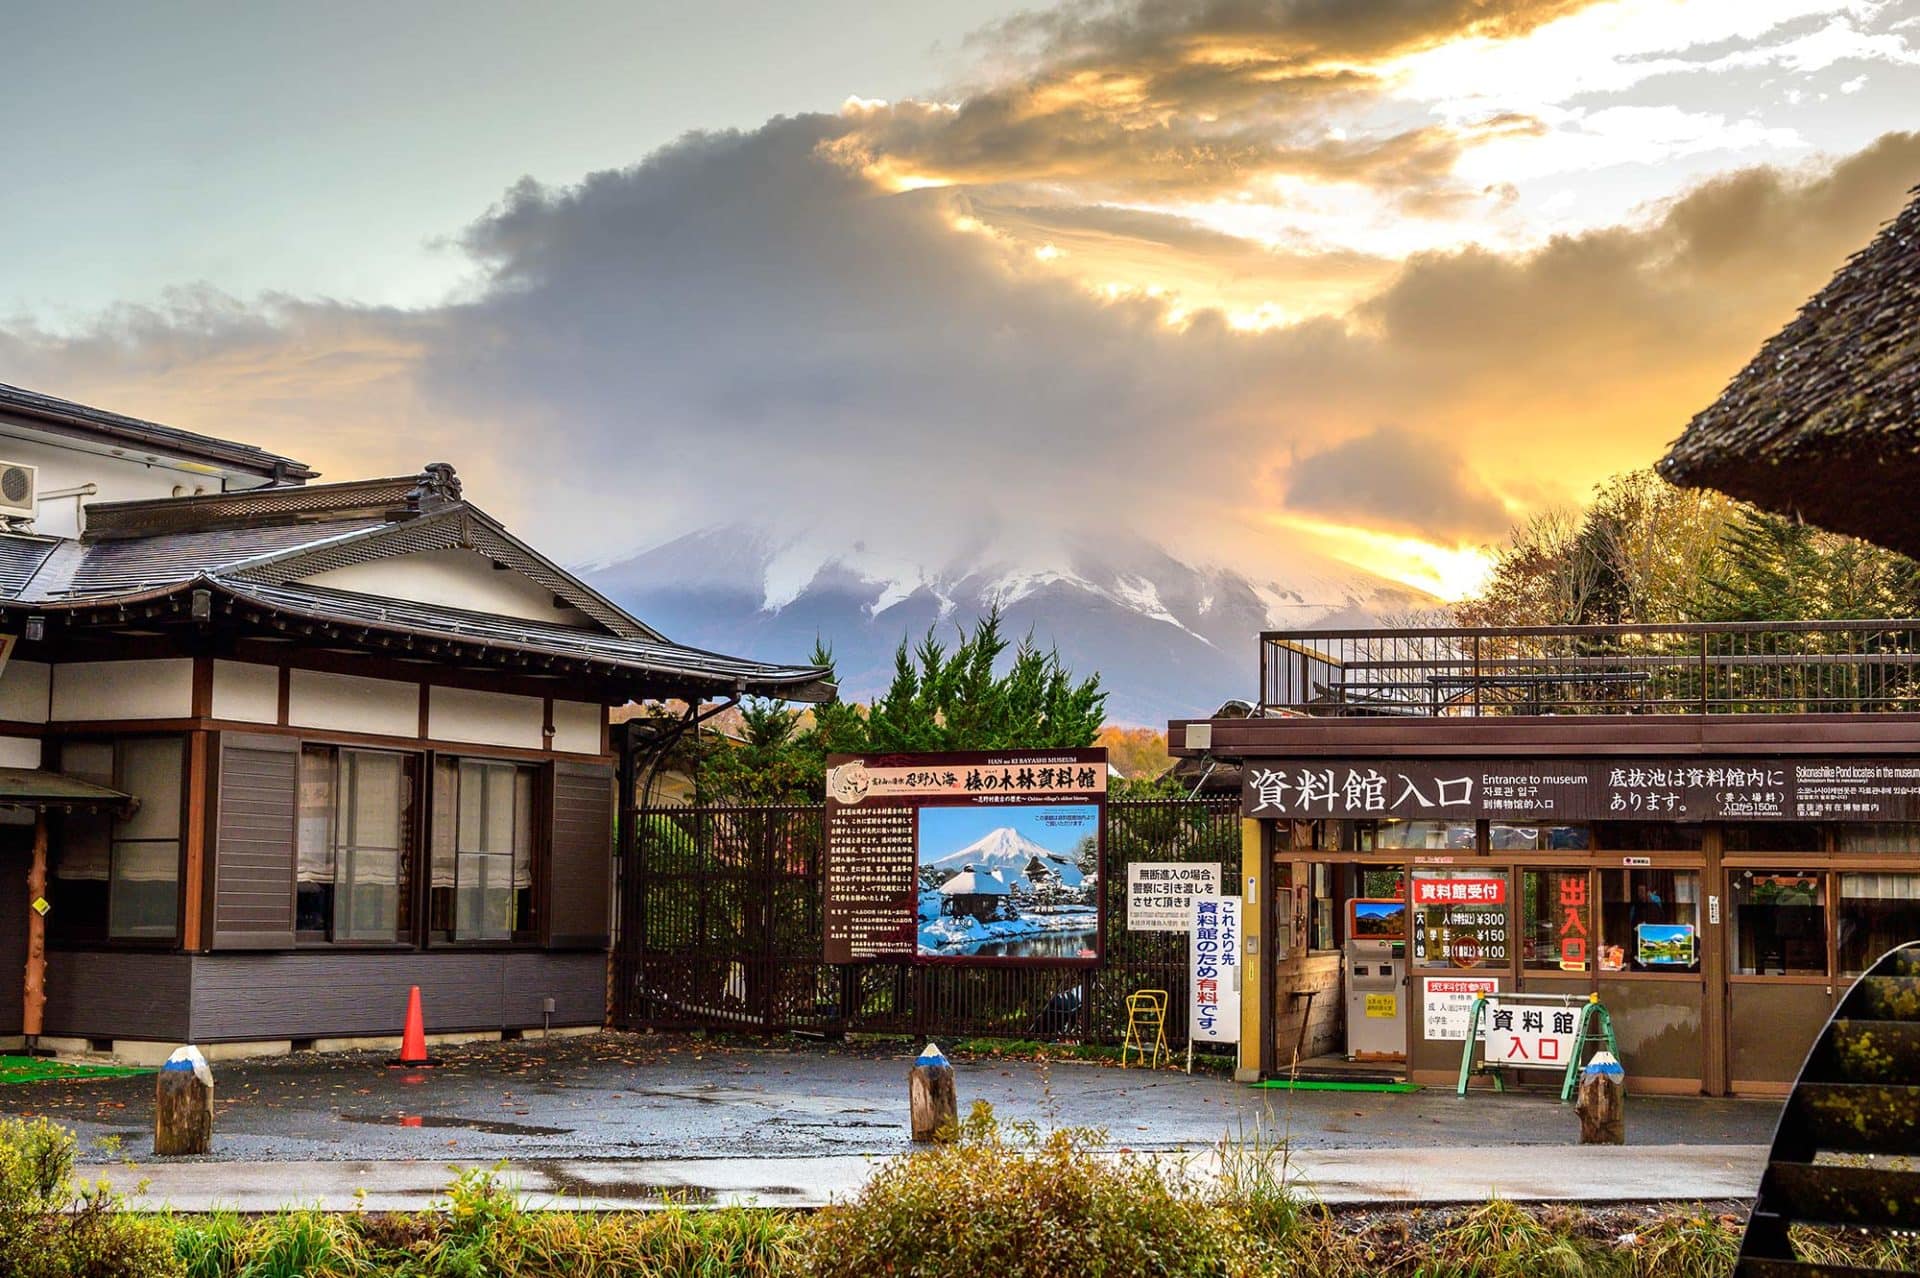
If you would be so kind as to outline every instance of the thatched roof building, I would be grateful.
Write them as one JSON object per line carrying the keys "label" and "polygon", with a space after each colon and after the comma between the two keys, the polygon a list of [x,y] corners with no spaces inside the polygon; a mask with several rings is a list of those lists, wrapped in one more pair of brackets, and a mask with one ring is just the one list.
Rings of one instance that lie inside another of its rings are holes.
{"label": "thatched roof building", "polygon": [[1869,246],[1854,256],[1788,326],[1770,339],[1713,404],[1695,417],[1657,469],[1681,485],[1710,487],[1823,527],[1869,539],[1912,555],[1920,555],[1920,504],[1912,498],[1920,483],[1920,187],[1914,198]]}

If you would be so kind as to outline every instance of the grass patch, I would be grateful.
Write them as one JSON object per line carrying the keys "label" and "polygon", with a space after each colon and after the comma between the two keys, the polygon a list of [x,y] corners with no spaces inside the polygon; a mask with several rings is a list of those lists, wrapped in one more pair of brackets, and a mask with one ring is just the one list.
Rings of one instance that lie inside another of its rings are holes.
{"label": "grass patch", "polygon": [[147,1068],[94,1065],[64,1062],[44,1057],[0,1054],[0,1085],[49,1081],[77,1081],[98,1078],[124,1077],[156,1072]]}

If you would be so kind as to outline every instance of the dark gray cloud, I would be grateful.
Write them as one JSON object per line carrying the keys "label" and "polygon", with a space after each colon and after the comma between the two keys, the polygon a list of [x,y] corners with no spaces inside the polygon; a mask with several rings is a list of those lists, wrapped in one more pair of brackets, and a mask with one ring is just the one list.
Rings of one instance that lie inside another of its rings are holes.
{"label": "dark gray cloud", "polygon": [[1395,530],[1460,543],[1493,540],[1506,532],[1513,522],[1499,497],[1474,474],[1460,451],[1444,439],[1427,438],[1399,426],[1384,426],[1299,458],[1284,472],[1284,502],[1290,510],[1360,527]]}
{"label": "dark gray cloud", "polygon": [[[751,517],[925,560],[985,541],[1039,550],[1111,527],[1180,540],[1223,558],[1286,553],[1262,518],[1276,508],[1451,541],[1493,533],[1483,494],[1558,475],[1576,495],[1607,470],[1644,463],[1887,214],[1920,171],[1920,136],[1897,134],[1826,172],[1733,174],[1684,197],[1646,226],[1595,231],[1517,257],[1470,251],[1414,258],[1351,315],[1248,333],[1205,311],[1173,324],[1167,304],[1144,296],[1102,297],[1035,262],[1028,242],[968,227],[974,204],[952,190],[887,194],[834,149],[847,121],[807,116],[747,132],[692,136],[634,166],[560,189],[521,183],[465,237],[481,277],[464,301],[405,313],[282,298],[254,304],[189,294],[165,311],[126,311],[77,336],[0,325],[0,377],[312,457],[338,476],[410,468],[433,456],[453,456],[477,497],[572,559],[614,554],[703,525]],[[1397,460],[1378,423],[1397,422],[1461,468],[1378,481]],[[1205,261],[1208,241],[1192,235],[1183,251]],[[1100,231],[1148,229],[1121,217]]]}

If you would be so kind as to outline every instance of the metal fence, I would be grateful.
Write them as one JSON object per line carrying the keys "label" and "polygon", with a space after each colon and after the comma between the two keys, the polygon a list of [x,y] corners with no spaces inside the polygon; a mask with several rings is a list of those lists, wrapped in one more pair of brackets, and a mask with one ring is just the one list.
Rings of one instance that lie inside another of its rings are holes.
{"label": "metal fence", "polygon": [[1265,633],[1261,641],[1262,711],[1324,715],[1482,716],[1559,714],[1852,713],[1920,710],[1920,620],[1874,620],[1791,623],[1702,623],[1659,626],[1571,626],[1492,628],[1423,628]]}
{"label": "metal fence", "polygon": [[1126,916],[1126,866],[1133,861],[1220,862],[1225,886],[1238,882],[1241,832],[1236,797],[1111,801],[1100,883],[1105,905],[1101,961],[1087,968],[902,962],[832,965],[821,961],[824,810],[818,806],[656,808],[637,817],[633,853],[621,868],[620,923],[613,964],[615,1023],[628,1028],[902,1033],[915,1035],[1016,1037],[1118,1043],[1126,1030],[1125,995],[1144,988],[1169,990],[1168,1040],[1183,1043],[1187,1031],[1188,939],[1184,933],[1129,931]]}

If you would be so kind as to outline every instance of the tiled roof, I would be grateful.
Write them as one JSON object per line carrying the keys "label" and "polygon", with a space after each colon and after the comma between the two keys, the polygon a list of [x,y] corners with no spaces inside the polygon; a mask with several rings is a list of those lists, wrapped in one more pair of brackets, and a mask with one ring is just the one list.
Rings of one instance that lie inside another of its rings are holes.
{"label": "tiled roof", "polygon": [[369,626],[398,633],[598,662],[642,672],[720,683],[741,682],[747,691],[774,692],[822,683],[828,674],[823,668],[786,666],[724,655],[666,642],[618,637],[587,629],[480,613],[444,606],[309,586],[271,585],[223,577],[220,586],[237,597],[277,612],[334,624]]}
{"label": "tiled roof", "polygon": [[317,473],[301,462],[246,444],[214,438],[0,383],[0,411],[26,417],[58,428],[101,436],[186,458],[223,464],[266,477],[295,481],[316,477]]}
{"label": "tiled roof", "polygon": [[0,598],[12,598],[18,595],[51,555],[63,543],[53,538],[18,535],[0,535]]}
{"label": "tiled roof", "polygon": [[350,534],[383,524],[379,519],[361,519],[327,523],[227,529],[100,542],[69,542],[14,596],[26,602],[115,594],[174,584],[294,548],[312,548]]}

